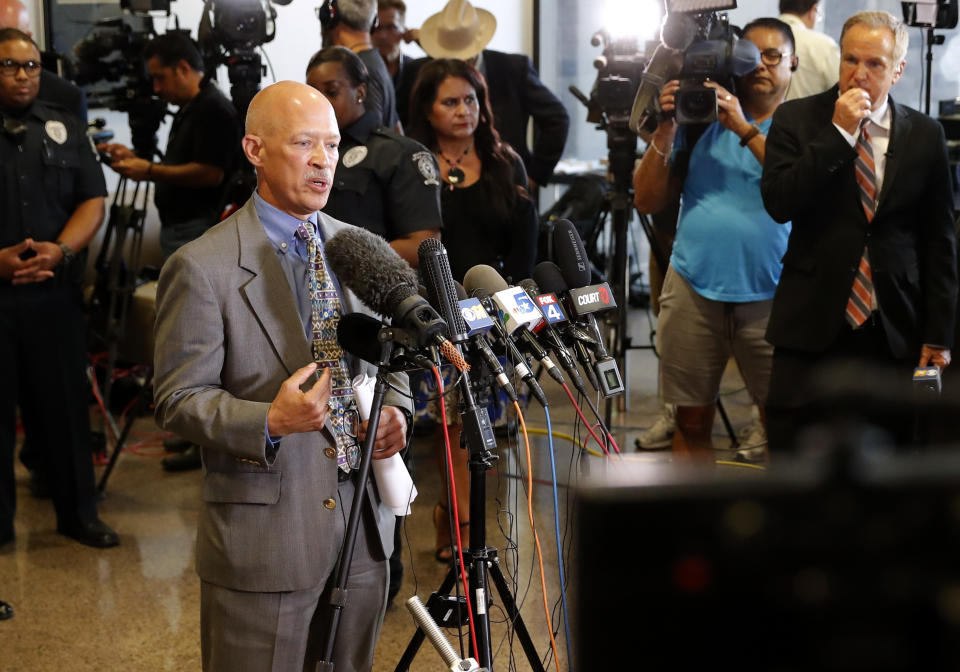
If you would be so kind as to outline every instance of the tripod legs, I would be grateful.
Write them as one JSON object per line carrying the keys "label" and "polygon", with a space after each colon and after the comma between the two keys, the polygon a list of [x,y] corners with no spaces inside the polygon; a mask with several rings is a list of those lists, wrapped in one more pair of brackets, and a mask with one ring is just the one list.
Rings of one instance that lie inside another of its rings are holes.
{"label": "tripod legs", "polygon": [[[544,672],[545,669],[541,662],[536,648],[521,616],[511,593],[509,585],[500,568],[495,549],[485,548],[475,557],[471,551],[471,573],[480,573],[483,577],[484,587],[487,573],[497,591],[498,595],[526,655],[530,668],[534,672]],[[466,625],[466,619],[461,617],[464,613],[459,604],[453,604],[448,596],[458,577],[457,567],[453,564],[437,591],[433,593],[426,604],[427,609],[441,627],[454,627]],[[419,627],[412,637],[395,669],[395,672],[407,672],[425,639],[425,632]],[[488,670],[492,670],[492,661],[479,663]],[[475,596],[473,589],[475,576],[470,578],[471,591]],[[490,605],[484,603],[481,610],[486,611]],[[485,597],[487,592],[484,588],[482,593]]]}

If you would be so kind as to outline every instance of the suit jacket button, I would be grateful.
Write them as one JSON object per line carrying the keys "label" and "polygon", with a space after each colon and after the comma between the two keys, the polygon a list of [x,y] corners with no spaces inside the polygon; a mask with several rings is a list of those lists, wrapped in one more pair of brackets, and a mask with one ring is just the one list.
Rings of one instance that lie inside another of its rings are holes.
{"label": "suit jacket button", "polygon": [[329,446],[324,449],[324,453],[327,458],[331,458],[332,459],[336,457],[336,450],[332,447]]}
{"label": "suit jacket button", "polygon": [[335,500],[331,498],[328,498],[323,501],[323,506],[328,509],[332,510],[336,508],[336,504]]}

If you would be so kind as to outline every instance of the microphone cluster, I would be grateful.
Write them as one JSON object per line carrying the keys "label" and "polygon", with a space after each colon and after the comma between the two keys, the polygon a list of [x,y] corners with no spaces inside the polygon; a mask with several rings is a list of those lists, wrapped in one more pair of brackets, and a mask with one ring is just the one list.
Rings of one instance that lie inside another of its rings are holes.
{"label": "microphone cluster", "polygon": [[396,368],[422,368],[438,361],[438,351],[466,376],[470,359],[483,362],[512,402],[517,394],[492,346],[505,354],[540,405],[547,406],[546,396],[529,364],[536,361],[558,384],[565,385],[567,375],[581,394],[587,393],[577,363],[592,386],[607,398],[625,391],[616,360],[607,353],[595,314],[618,308],[608,283],[590,284],[591,276],[585,248],[573,224],[561,219],[554,228],[555,263],[546,260],[537,265],[533,277],[512,286],[491,266],[479,265],[469,269],[460,286],[452,277],[445,247],[437,239],[425,239],[418,249],[419,266],[425,286],[419,289],[416,274],[380,237],[356,227],[336,233],[325,245],[327,260],[336,277],[368,307],[391,321],[389,327],[366,315],[344,315],[337,333],[343,348],[364,360],[377,363],[380,342],[387,338],[394,340]]}

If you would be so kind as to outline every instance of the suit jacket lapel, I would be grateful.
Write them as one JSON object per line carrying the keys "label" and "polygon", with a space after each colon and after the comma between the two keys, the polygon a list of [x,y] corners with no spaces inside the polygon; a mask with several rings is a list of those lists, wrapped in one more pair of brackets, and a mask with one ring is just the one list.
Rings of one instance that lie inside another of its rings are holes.
{"label": "suit jacket lapel", "polygon": [[891,108],[891,123],[890,136],[883,178],[883,182],[877,204],[878,214],[889,197],[896,173],[900,163],[900,158],[905,151],[904,143],[910,136],[911,123],[903,108],[897,105],[891,97],[889,101]]}
{"label": "suit jacket lapel", "polygon": [[277,288],[288,288],[289,284],[273,248],[256,214],[252,197],[238,214],[237,225],[240,252],[239,265],[254,275],[241,289],[253,312],[287,371],[288,375],[311,361],[311,351],[304,332],[292,291],[284,291]]}

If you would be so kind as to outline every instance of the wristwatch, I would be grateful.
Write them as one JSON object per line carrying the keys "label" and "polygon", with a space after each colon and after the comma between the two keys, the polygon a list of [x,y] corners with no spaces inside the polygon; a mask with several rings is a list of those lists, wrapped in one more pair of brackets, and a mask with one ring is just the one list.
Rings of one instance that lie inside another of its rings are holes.
{"label": "wristwatch", "polygon": [[68,265],[72,262],[75,257],[75,253],[69,246],[64,243],[60,241],[56,241],[60,248],[62,252],[62,258],[59,265]]}

